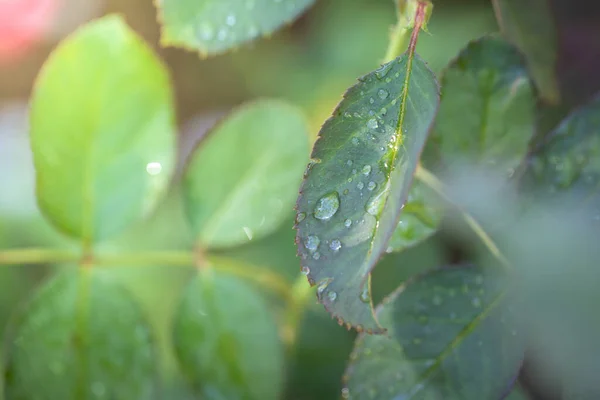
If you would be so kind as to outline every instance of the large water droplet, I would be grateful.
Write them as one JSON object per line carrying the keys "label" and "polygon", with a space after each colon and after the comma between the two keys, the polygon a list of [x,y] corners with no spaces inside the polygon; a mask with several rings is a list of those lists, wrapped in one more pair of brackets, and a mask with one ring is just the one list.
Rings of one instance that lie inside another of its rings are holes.
{"label": "large water droplet", "polygon": [[314,215],[316,219],[323,220],[328,220],[335,215],[339,208],[340,203],[339,196],[337,192],[331,192],[324,196],[318,200],[314,210]]}
{"label": "large water droplet", "polygon": [[378,92],[378,95],[380,99],[384,100],[389,96],[389,92],[384,89],[380,89]]}
{"label": "large water droplet", "polygon": [[377,129],[379,125],[378,124],[377,120],[374,118],[372,118],[367,121],[367,127],[372,130]]}
{"label": "large water droplet", "polygon": [[330,245],[330,249],[335,252],[339,251],[342,246],[340,240],[336,239],[335,239],[331,241]]}
{"label": "large water droplet", "polygon": [[376,77],[381,80],[382,79],[386,77],[386,76],[392,68],[392,63],[387,63],[389,64],[385,64],[378,68],[375,72]]}
{"label": "large water droplet", "polygon": [[316,251],[317,250],[320,243],[320,239],[316,236],[314,235],[310,235],[305,239],[304,244],[306,249],[312,252]]}
{"label": "large water droplet", "polygon": [[372,169],[370,165],[365,165],[362,170],[362,173],[366,176],[370,174]]}

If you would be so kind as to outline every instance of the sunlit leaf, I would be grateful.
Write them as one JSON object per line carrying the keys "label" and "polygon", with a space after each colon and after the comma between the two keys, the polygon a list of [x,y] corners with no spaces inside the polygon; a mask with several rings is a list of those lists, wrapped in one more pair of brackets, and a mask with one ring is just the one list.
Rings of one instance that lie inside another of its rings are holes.
{"label": "sunlit leaf", "polygon": [[103,275],[103,271],[83,270],[69,271],[54,278],[35,295],[16,320],[9,338],[4,374],[5,380],[5,394],[7,399],[74,400],[83,398],[96,400],[107,399],[124,400],[157,398],[156,360],[149,328],[140,310],[128,292]]}
{"label": "sunlit leaf", "polygon": [[438,115],[431,139],[428,143],[425,161],[431,169],[445,169],[454,163],[475,164],[505,172],[509,177],[524,158],[535,129],[535,98],[525,65],[516,48],[499,38],[492,36],[487,36],[470,43],[447,68],[442,77],[442,96]]}
{"label": "sunlit leaf", "polygon": [[289,215],[297,194],[297,190],[309,153],[308,125],[300,110],[286,103],[273,100],[260,100],[241,107],[216,126],[206,139],[201,143],[192,156],[184,178],[183,187],[186,213],[197,240],[204,246],[216,248],[231,247],[262,237],[275,231]]}
{"label": "sunlit leaf", "polygon": [[550,9],[548,0],[493,0],[497,18],[503,34],[520,48],[525,55],[530,70],[541,95],[545,100],[551,103],[557,103],[560,99],[560,90],[556,74],[558,43],[558,36],[557,29],[554,23],[554,16]]}
{"label": "sunlit leaf", "polygon": [[505,301],[507,294],[504,280],[484,275],[479,269],[472,267],[453,267],[434,271],[419,277],[400,288],[378,308],[378,316],[382,324],[390,327],[387,335],[361,335],[357,340],[345,377],[346,386],[342,393],[346,399],[402,399],[406,398],[434,400],[469,399],[500,399],[509,392],[520,367],[523,355],[523,348],[521,336],[512,323],[513,313]]}
{"label": "sunlit leaf", "polygon": [[161,44],[170,45],[194,49],[205,55],[221,53],[262,36],[267,36],[287,23],[291,22],[304,12],[309,6],[313,4],[315,0],[159,0],[158,4],[162,29]]}
{"label": "sunlit leaf", "polygon": [[90,243],[118,233],[151,210],[168,183],[173,168],[175,134],[173,103],[167,71],[147,46],[128,28],[120,17],[108,16],[87,25],[65,40],[51,55],[38,77],[31,102],[31,141],[36,169],[38,203],[45,216],[61,231]]}
{"label": "sunlit leaf", "polygon": [[184,373],[201,397],[207,399],[224,399],[273,400],[278,398],[283,386],[283,351],[276,326],[265,301],[252,289],[244,283],[233,277],[217,275],[208,271],[197,276],[190,284],[185,292],[175,318],[173,339],[176,353]]}
{"label": "sunlit leaf", "polygon": [[416,166],[438,106],[439,96],[438,86],[433,74],[419,57],[407,53],[359,79],[358,84],[350,88],[330,119],[324,124],[312,153],[312,160],[306,172],[297,205],[297,243],[303,269],[312,284],[318,284],[318,298],[340,323],[375,332],[382,331],[373,314],[368,277],[379,257],[386,249],[389,240],[398,223],[402,205],[406,200]]}

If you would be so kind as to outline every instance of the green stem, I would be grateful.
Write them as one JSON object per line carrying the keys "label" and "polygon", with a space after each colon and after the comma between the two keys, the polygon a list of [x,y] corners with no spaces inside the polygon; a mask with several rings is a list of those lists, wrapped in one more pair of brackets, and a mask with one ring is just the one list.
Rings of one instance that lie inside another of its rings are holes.
{"label": "green stem", "polygon": [[419,165],[415,173],[415,177],[421,181],[458,209],[465,221],[480,239],[494,257],[507,269],[512,269],[511,264],[503,255],[493,240],[476,220],[469,213],[465,211],[452,201],[452,199],[447,195],[447,191],[444,184],[432,173],[425,168]]}
{"label": "green stem", "polygon": [[382,61],[385,63],[392,61],[405,51],[409,42],[410,35],[411,29],[407,26],[399,21],[393,28],[390,37],[390,42],[386,52],[385,59]]}
{"label": "green stem", "polygon": [[24,249],[20,249],[0,250],[0,265],[13,265],[36,264],[41,264],[50,263],[54,264],[74,262],[78,262],[82,256],[73,251],[61,249],[26,248]]}

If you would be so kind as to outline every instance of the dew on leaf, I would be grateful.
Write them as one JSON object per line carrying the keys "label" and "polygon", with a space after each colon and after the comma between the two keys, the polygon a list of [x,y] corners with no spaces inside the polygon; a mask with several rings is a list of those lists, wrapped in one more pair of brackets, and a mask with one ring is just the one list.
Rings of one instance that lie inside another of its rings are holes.
{"label": "dew on leaf", "polygon": [[347,219],[344,221],[344,225],[348,228],[352,225],[352,223],[351,219]]}
{"label": "dew on leaf", "polygon": [[370,174],[372,169],[370,165],[365,165],[362,170],[362,173],[366,176]]}
{"label": "dew on leaf", "polygon": [[352,160],[348,160],[346,164],[349,166],[352,166],[353,162]]}
{"label": "dew on leaf", "polygon": [[301,212],[297,214],[296,219],[296,223],[300,223],[301,222],[305,219],[306,215],[304,212]]}
{"label": "dew on leaf", "polygon": [[318,200],[314,210],[314,215],[316,219],[323,220],[328,220],[335,215],[339,208],[340,203],[339,196],[337,192],[332,192],[327,194]]}
{"label": "dew on leaf", "polygon": [[379,98],[383,100],[384,100],[389,96],[389,92],[387,90],[383,89],[379,89],[378,94]]}
{"label": "dew on leaf", "polygon": [[357,185],[357,187],[360,191],[361,190],[364,188],[364,184],[363,182],[359,182]]}
{"label": "dew on leaf", "polygon": [[310,268],[306,266],[303,266],[301,269],[301,273],[304,275],[309,275],[310,273]]}
{"label": "dew on leaf", "polygon": [[364,303],[370,303],[369,290],[368,286],[366,284],[365,286],[361,292],[360,296],[360,300]]}
{"label": "dew on leaf", "polygon": [[386,64],[385,64],[378,68],[375,72],[376,77],[381,80],[382,79],[386,77],[386,76],[392,68],[392,64],[390,63]]}
{"label": "dew on leaf", "polygon": [[317,250],[320,243],[320,238],[319,240],[318,236],[313,235],[309,235],[305,240],[304,244],[306,249],[312,252],[313,252]]}
{"label": "dew on leaf", "polygon": [[312,256],[314,260],[319,260],[321,256],[319,252],[317,252],[313,253],[313,256]]}
{"label": "dew on leaf", "polygon": [[331,280],[329,279],[325,279],[318,284],[317,289],[317,293],[320,295],[324,292],[327,287],[328,287]]}
{"label": "dew on leaf", "polygon": [[367,121],[367,127],[372,130],[377,129],[379,125],[376,119],[374,118],[372,118]]}
{"label": "dew on leaf", "polygon": [[354,137],[353,137],[351,141],[352,141],[352,144],[357,145],[359,144],[359,142],[358,138]]}
{"label": "dew on leaf", "polygon": [[330,249],[335,252],[339,251],[342,246],[340,240],[336,239],[335,239],[331,241],[330,245]]}
{"label": "dew on leaf", "polygon": [[371,181],[372,182],[369,182],[367,186],[368,190],[372,191],[376,188],[377,184],[375,182]]}
{"label": "dew on leaf", "polygon": [[328,299],[332,302],[334,302],[335,301],[337,297],[337,293],[333,291],[329,292],[328,293]]}

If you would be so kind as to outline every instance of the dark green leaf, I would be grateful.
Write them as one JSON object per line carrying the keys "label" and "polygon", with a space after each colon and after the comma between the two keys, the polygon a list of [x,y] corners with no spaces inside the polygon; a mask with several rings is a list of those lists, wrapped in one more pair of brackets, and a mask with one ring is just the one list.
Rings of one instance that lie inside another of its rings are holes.
{"label": "dark green leaf", "polygon": [[357,399],[425,399],[429,400],[476,399],[496,400],[509,392],[522,361],[523,351],[520,334],[514,329],[512,312],[505,301],[507,294],[503,280],[483,275],[481,271],[472,267],[454,267],[434,271],[422,276],[402,287],[380,306],[377,313],[381,323],[391,327],[386,335],[361,335],[357,340],[345,378],[346,386],[343,392],[344,398]]}
{"label": "dark green leaf", "polygon": [[65,273],[54,278],[36,294],[16,321],[13,333],[7,346],[7,359],[4,373],[6,398],[14,400],[45,399],[51,400],[102,399],[128,400],[135,399],[154,399],[157,395],[156,360],[149,328],[140,310],[128,292],[104,276],[102,271],[82,269]]}
{"label": "dark green leaf", "polygon": [[389,240],[398,223],[402,205],[406,200],[416,166],[439,103],[439,89],[433,74],[419,57],[406,53],[360,79],[358,84],[350,88],[330,119],[324,124],[314,148],[297,203],[297,242],[303,268],[312,284],[317,283],[319,300],[341,323],[374,332],[382,331],[373,314],[368,277],[379,257],[386,249]]}
{"label": "dark green leaf", "polygon": [[290,214],[309,151],[308,126],[300,110],[286,103],[273,100],[261,100],[244,106],[236,110],[226,119],[217,125],[192,156],[185,175],[183,185],[186,213],[197,240],[204,246],[215,248],[232,247],[264,236],[275,231]]}
{"label": "dark green leaf", "polygon": [[454,163],[475,164],[496,169],[511,175],[526,155],[529,142],[533,136],[535,125],[535,98],[524,62],[516,49],[502,39],[491,36],[487,36],[470,43],[446,69],[442,78],[442,96],[439,112],[430,142],[428,143],[425,161],[445,170]]}
{"label": "dark green leaf", "polygon": [[557,61],[558,43],[558,36],[554,22],[554,17],[550,9],[548,0],[493,0],[499,24],[504,35],[519,47],[521,51],[525,54],[530,71],[541,95],[545,100],[551,103],[557,103],[560,99],[560,91],[555,69]]}
{"label": "dark green leaf", "polygon": [[195,277],[185,292],[174,323],[174,343],[177,356],[184,372],[202,398],[209,399],[228,399],[270,400],[277,399],[282,389],[283,379],[283,350],[275,324],[265,301],[246,284],[233,277],[216,275],[210,270]]}
{"label": "dark green leaf", "polygon": [[160,0],[158,3],[160,11],[160,18],[163,26],[161,41],[162,45],[173,45],[197,50],[204,55],[221,53],[236,47],[241,44],[270,34],[285,24],[294,20],[312,4],[315,0]]}
{"label": "dark green leaf", "polygon": [[109,16],[88,24],[64,41],[49,58],[38,78],[31,103],[31,139],[37,176],[37,195],[40,208],[53,224],[62,231],[90,243],[117,233],[151,210],[168,183],[173,169],[175,136],[173,102],[167,71],[147,46],[128,28],[120,17]]}

